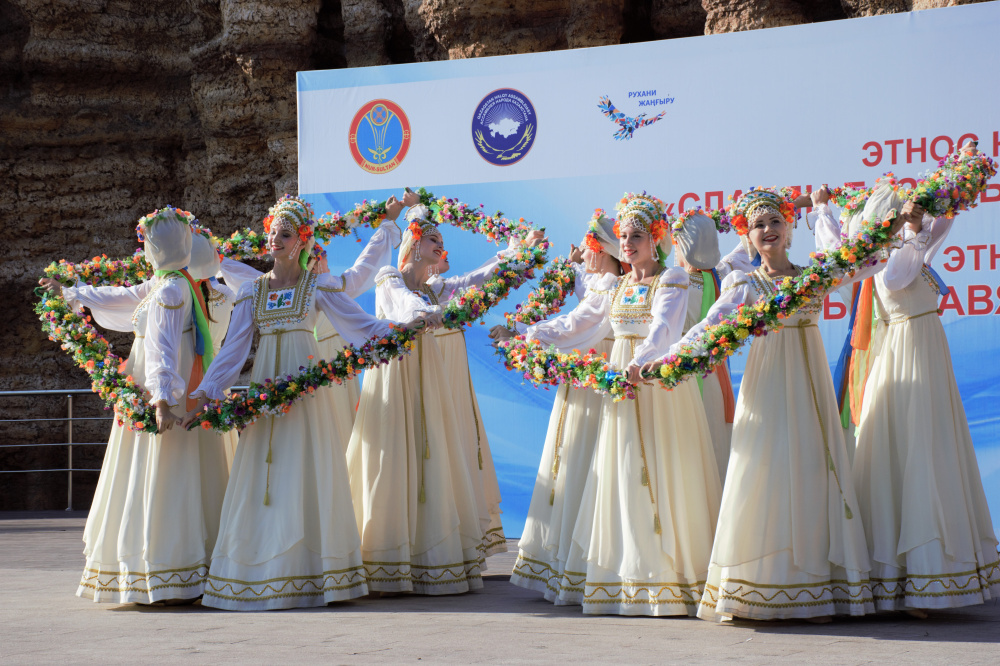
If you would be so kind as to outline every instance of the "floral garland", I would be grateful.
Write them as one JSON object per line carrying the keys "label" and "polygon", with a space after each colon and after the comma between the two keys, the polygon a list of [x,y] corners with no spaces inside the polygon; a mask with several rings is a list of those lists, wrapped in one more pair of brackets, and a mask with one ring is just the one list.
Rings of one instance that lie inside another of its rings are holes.
{"label": "floral garland", "polygon": [[460,293],[453,295],[443,309],[443,324],[445,328],[455,329],[470,326],[477,320],[481,320],[491,308],[506,298],[510,291],[518,288],[534,277],[534,271],[546,265],[547,243],[539,247],[523,248],[518,249],[513,257],[501,259],[491,276],[480,286],[470,286]]}
{"label": "floral garland", "polygon": [[[156,431],[155,410],[146,400],[149,394],[142,389],[131,375],[123,376],[124,360],[112,353],[108,341],[95,330],[91,316],[73,312],[64,299],[38,287],[37,291],[42,297],[35,309],[50,340],[59,343],[62,349],[70,352],[74,361],[90,375],[93,391],[98,394],[109,408],[113,407],[120,425],[126,421],[131,429],[152,432]],[[104,266],[112,262],[100,261],[95,257],[94,266]],[[118,274],[121,269],[111,266],[112,274]]]}
{"label": "floral garland", "polygon": [[263,383],[252,383],[245,392],[232,394],[226,400],[214,401],[207,404],[199,419],[200,428],[223,432],[236,428],[243,429],[259,418],[271,416],[278,417],[288,413],[297,400],[313,395],[316,389],[350,380],[367,368],[373,368],[409,353],[413,348],[417,332],[395,327],[392,334],[376,339],[369,339],[361,347],[347,346],[331,360],[319,360],[307,367],[300,365],[298,376],[287,375],[283,378],[266,378]]}
{"label": "floral garland", "polygon": [[482,203],[477,207],[472,207],[455,199],[440,198],[430,201],[428,206],[436,211],[434,217],[436,222],[443,224],[448,224],[486,237],[489,241],[497,244],[523,238],[535,228],[526,223],[524,218],[519,218],[516,222],[508,219],[499,211],[495,215],[489,216],[484,213]]}
{"label": "floral garland", "polygon": [[686,222],[692,217],[699,214],[705,215],[712,219],[719,233],[727,233],[734,228],[730,216],[729,209],[704,209],[700,207],[696,207],[674,216],[667,215],[668,221],[673,232],[681,230]]}
{"label": "floral garland", "polygon": [[552,260],[540,279],[536,288],[530,292],[522,303],[517,305],[515,311],[504,315],[509,328],[514,329],[516,323],[531,325],[559,312],[564,305],[569,295],[573,293],[575,288],[576,272],[575,265],[566,258],[559,257]]}
{"label": "floral garland", "polygon": [[[60,260],[45,268],[45,276],[57,279],[68,287],[81,280],[93,286],[136,285],[152,276],[152,269],[139,248],[130,258],[111,260],[106,255],[76,264]],[[475,208],[454,199],[437,198],[421,187],[417,192],[423,204],[437,209],[436,217],[438,221],[480,234],[495,243],[523,237],[534,229],[521,218],[514,222],[503,217],[501,213],[489,217],[482,211],[483,205]],[[318,219],[314,231],[315,237],[322,242],[355,233],[359,225],[377,229],[386,218],[386,201],[366,201],[345,214],[327,213]],[[196,219],[193,229],[207,236],[223,257],[236,260],[261,259],[266,257],[266,235],[247,227],[236,231],[227,238],[214,237],[209,230],[197,224]],[[315,254],[320,254],[320,250],[313,249]]]}
{"label": "floral garland", "polygon": [[[260,417],[287,413],[295,401],[313,393],[317,387],[348,380],[364,369],[378,365],[409,352],[415,334],[405,329],[397,329],[390,335],[368,341],[360,347],[347,347],[331,361],[319,361],[295,377],[268,380],[263,384],[252,384],[245,394],[234,393],[225,400],[212,403],[202,415],[201,426],[222,431],[245,427]],[[45,291],[35,309],[49,338],[71,353],[78,365],[90,374],[93,390],[104,398],[107,408],[114,408],[119,424],[127,424],[130,429],[152,432],[156,430],[154,409],[147,401],[148,396],[132,377],[122,375],[123,361],[111,352],[109,342],[94,329],[91,317],[72,312],[61,296]],[[461,327],[483,317],[490,308],[533,276],[533,271],[545,264],[546,246],[535,248],[521,248],[513,258],[503,260],[493,274],[481,287],[471,287],[448,303],[444,313],[445,325],[451,328]],[[45,268],[46,275],[70,285],[82,280],[96,286],[134,285],[151,277],[153,272],[140,251],[125,260],[111,260],[104,255],[76,265],[62,260]],[[500,219],[471,227],[467,215],[465,228],[490,230],[493,238],[505,238],[515,234],[528,233],[531,229],[522,219],[515,225]],[[250,231],[247,236],[263,237]]]}
{"label": "floral garland", "polygon": [[[848,274],[869,262],[893,241],[888,232],[897,212],[891,211],[884,220],[870,219],[855,237],[847,239],[837,251],[812,253],[810,266],[795,278],[785,277],[778,286],[778,293],[770,299],[763,298],[751,305],[741,305],[735,313],[708,327],[698,339],[683,347],[681,353],[667,355],[657,373],[645,377],[659,379],[663,388],[671,388],[695,374],[706,375],[744,344],[751,337],[782,328],[782,320],[794,314],[800,307],[820,300]],[[569,383],[575,387],[588,387],[611,395],[615,401],[634,397],[634,389],[621,372],[610,366],[593,352],[565,354],[519,336],[497,345],[497,352],[508,369],[520,372],[526,381],[536,386]],[[920,180],[906,196],[933,214],[950,218],[962,211],[976,206],[975,199],[997,171],[996,162],[981,153],[950,155],[939,163],[938,169]],[[886,174],[891,186],[898,187],[890,174]]]}

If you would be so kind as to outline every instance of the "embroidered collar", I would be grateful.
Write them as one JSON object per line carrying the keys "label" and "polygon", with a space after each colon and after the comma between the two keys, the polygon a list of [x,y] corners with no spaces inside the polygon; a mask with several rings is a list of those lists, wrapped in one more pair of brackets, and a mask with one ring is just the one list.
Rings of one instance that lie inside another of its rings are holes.
{"label": "embroidered collar", "polygon": [[297,324],[305,320],[308,316],[317,282],[317,275],[310,271],[303,271],[298,281],[294,286],[280,289],[269,289],[269,274],[265,274],[255,279],[254,292],[254,319],[259,327],[281,324]]}

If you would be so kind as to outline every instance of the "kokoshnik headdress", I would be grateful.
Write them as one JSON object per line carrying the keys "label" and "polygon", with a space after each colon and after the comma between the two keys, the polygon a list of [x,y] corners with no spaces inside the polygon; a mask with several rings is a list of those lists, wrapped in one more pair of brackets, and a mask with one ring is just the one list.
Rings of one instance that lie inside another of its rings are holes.
{"label": "kokoshnik headdress", "polygon": [[300,267],[305,271],[309,266],[310,256],[318,253],[313,252],[317,244],[314,231],[317,223],[311,206],[306,202],[298,198],[286,194],[270,209],[263,221],[264,230],[268,234],[273,226],[288,228],[298,236],[299,241],[304,247],[299,253],[298,260]]}
{"label": "kokoshnik headdress", "polygon": [[626,193],[616,207],[618,214],[614,227],[615,236],[620,238],[620,232],[625,229],[634,228],[649,234],[652,255],[659,263],[663,264],[669,255],[671,246],[669,239],[669,225],[666,219],[666,205],[659,199],[644,192],[640,194]]}
{"label": "kokoshnik headdress", "polygon": [[409,254],[413,253],[412,262],[420,261],[420,243],[423,233],[438,230],[437,224],[432,221],[432,212],[426,205],[418,204],[408,210],[405,218],[409,224],[405,231],[403,232],[399,249],[398,262],[398,267],[402,268],[411,258]]}
{"label": "kokoshnik headdress", "polygon": [[792,233],[796,223],[796,208],[794,202],[799,193],[786,188],[779,189],[775,188],[756,187],[741,195],[731,208],[731,221],[734,228],[741,237],[741,242],[748,255],[755,259],[758,253],[748,239],[749,227],[754,221],[765,215],[772,213],[777,214],[785,220],[790,227],[788,231],[786,243],[790,246],[792,238]]}

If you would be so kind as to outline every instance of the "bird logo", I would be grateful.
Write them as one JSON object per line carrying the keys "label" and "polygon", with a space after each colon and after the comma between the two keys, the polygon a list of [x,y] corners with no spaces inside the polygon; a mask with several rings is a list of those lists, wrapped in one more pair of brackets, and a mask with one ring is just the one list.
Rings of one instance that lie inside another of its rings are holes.
{"label": "bird logo", "polygon": [[650,125],[660,120],[666,115],[664,111],[651,118],[647,118],[645,112],[633,118],[627,116],[616,108],[607,96],[602,96],[598,106],[602,113],[619,126],[614,135],[615,140],[630,140],[636,130],[642,127]]}

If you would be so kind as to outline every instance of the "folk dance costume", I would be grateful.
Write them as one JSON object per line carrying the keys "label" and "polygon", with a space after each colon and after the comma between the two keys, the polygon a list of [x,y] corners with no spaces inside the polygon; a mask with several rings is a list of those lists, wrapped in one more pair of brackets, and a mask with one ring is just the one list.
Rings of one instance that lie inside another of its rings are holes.
{"label": "folk dance costume", "polygon": [[[401,233],[395,222],[388,220],[377,229],[353,264],[340,275],[331,277],[334,282],[346,296],[355,299],[374,286],[374,276],[379,269],[390,264],[393,248],[399,245]],[[343,445],[345,451],[350,438],[360,397],[359,379],[354,378],[318,390],[332,395],[329,404],[337,431],[334,439]],[[317,319],[314,334],[317,344],[316,359],[331,360],[349,344],[327,317],[321,315]],[[235,260],[223,259],[221,273],[228,284],[237,291],[243,283],[259,278],[261,272]]]}
{"label": "folk dance costume", "polygon": [[[470,467],[469,471],[475,487],[477,498],[489,517],[489,524],[484,533],[480,551],[483,558],[508,550],[501,520],[501,495],[490,448],[471,377],[464,330],[440,328],[433,332],[440,351],[448,384],[452,391],[460,438],[465,450],[465,458]],[[498,262],[496,256],[474,272],[459,277],[429,279],[422,292],[433,306],[445,305],[452,295],[474,285],[478,286],[490,275]]]}
{"label": "folk dance costume", "polygon": [[[223,505],[220,530],[202,605],[232,610],[262,610],[316,606],[367,595],[359,539],[354,519],[342,444],[331,391],[317,391],[312,397],[296,402],[287,414],[260,418],[242,431]],[[225,398],[225,390],[235,382],[250,351],[255,329],[260,335],[251,378],[255,382],[297,375],[301,366],[308,366],[318,353],[314,330],[319,317],[325,315],[347,339],[356,345],[371,337],[390,333],[391,324],[368,315],[344,293],[344,283],[340,279],[303,270],[295,286],[271,289],[268,273],[240,286],[225,344],[193,397]],[[297,199],[282,199],[271,211],[270,224],[288,224],[302,232],[302,226],[314,224],[307,206]]]}
{"label": "folk dance costume", "polygon": [[[346,347],[348,343],[325,317],[321,317],[318,322],[314,333],[317,341],[318,351],[318,358],[331,360]],[[343,403],[349,407],[349,424],[352,429],[360,399],[360,378],[356,377],[337,385],[331,386],[330,390],[338,396],[334,399],[339,403]],[[349,441],[349,435],[344,441]],[[354,299],[358,295],[352,295]]]}
{"label": "folk dance costume", "polygon": [[[860,615],[874,611],[868,576],[869,566],[863,532],[825,353],[817,325],[823,300],[819,299],[784,320],[784,328],[753,340],[737,404],[730,458],[705,590],[698,613],[702,619],[717,620],[732,616],[750,619],[804,618],[840,614]],[[723,282],[721,295],[704,322],[692,328],[677,347],[690,343],[721,315],[734,312],[739,306],[774,296],[778,287],[762,266],[753,272],[734,271]],[[779,196],[760,190],[747,193],[737,204],[737,211],[751,223],[765,213],[778,212],[784,207]],[[837,226],[824,203],[817,224]]]}
{"label": "folk dance costume", "polygon": [[[134,432],[114,424],[84,534],[86,566],[76,595],[102,602],[120,603],[194,599],[202,594],[219,523],[219,508],[228,476],[220,437],[207,438],[175,427],[160,433]],[[140,222],[146,257],[157,272],[157,277],[136,287],[63,289],[66,300],[89,306],[97,323],[115,330],[133,330],[135,338],[125,371],[149,392],[151,405],[165,399],[175,413],[183,413],[184,397],[193,368],[200,373],[202,360],[196,356],[196,337],[193,308],[198,307],[190,280],[178,271],[188,265],[193,235],[186,216],[169,207]]]}
{"label": "folk dance costume", "polygon": [[[714,221],[704,214],[694,213],[673,224],[673,242],[677,249],[676,261],[689,273],[690,284],[684,332],[704,319],[719,294],[719,281],[731,272],[732,266],[751,267],[746,253],[740,245],[723,260],[720,255],[717,230]],[[723,364],[708,377],[695,377],[703,401],[721,482],[724,481],[728,463],[735,407],[735,400],[727,364]]]}
{"label": "folk dance costume", "polygon": [[[576,389],[567,384],[558,389],[549,421],[539,467],[511,581],[518,586],[542,592],[546,599],[560,605],[582,603],[584,572],[566,570],[573,547],[573,533],[579,513],[585,486],[600,432],[602,405],[608,398],[588,388]],[[585,300],[573,311],[552,320],[540,322],[528,328],[526,337],[568,352],[575,348],[593,350],[610,358],[614,340],[610,323],[606,320],[596,327],[577,332],[574,312],[604,312],[617,284],[617,276],[609,274],[592,282]],[[577,548],[575,563],[582,561],[582,553]]]}
{"label": "folk dance costume", "polygon": [[[366,371],[359,410],[347,455],[357,525],[361,534],[364,563],[370,589],[382,592],[410,592],[429,595],[461,593],[482,588],[483,544],[491,520],[479,486],[481,477],[474,451],[465,441],[458,411],[469,409],[469,403],[457,398],[436,335],[423,335],[417,339],[414,350],[400,361]],[[408,288],[399,269],[385,267],[376,278],[376,315],[401,320],[440,311],[427,291],[415,292]],[[404,234],[399,256],[400,267],[412,257],[418,260],[422,233],[436,233],[436,227],[423,219],[423,206],[416,206],[407,213],[412,225]],[[476,272],[478,283],[492,270],[489,264]],[[457,287],[473,283],[473,278],[466,276],[452,283]]]}
{"label": "folk dance costume", "polygon": [[929,264],[950,230],[953,220],[925,218],[923,229],[915,235],[906,229],[904,246],[892,252],[885,270],[874,278],[877,315],[883,338],[865,388],[854,465],[854,479],[872,562],[871,582],[877,609],[946,608],[979,604],[1000,594],[1000,565],[997,544],[966,418],[955,379],[945,332],[938,316],[938,296],[947,290]]}
{"label": "folk dance costume", "polygon": [[[193,236],[192,252],[189,273],[194,281],[205,281],[208,293],[205,299],[209,310],[208,326],[211,332],[214,356],[220,351],[227,332],[235,299],[235,292],[228,286],[220,283],[214,276],[219,272],[221,264],[220,256],[205,235],[196,232]],[[227,470],[231,468],[238,442],[239,434],[236,428],[221,434],[227,466]],[[203,439],[220,436],[212,431],[199,430]],[[217,515],[221,510],[221,494],[220,503],[215,512]]]}
{"label": "folk dance costume", "polygon": [[[582,603],[584,574],[567,574],[566,567],[573,545],[572,537],[599,434],[602,403],[607,398],[588,388],[574,388],[567,384],[557,390],[544,442],[538,471],[511,579],[512,584],[542,593],[546,599],[560,605]],[[561,351],[568,352],[575,348],[594,351],[610,358],[614,341],[610,322],[606,320],[594,330],[589,328],[582,334],[574,328],[574,316],[571,312],[520,330],[528,339],[559,347]],[[581,304],[577,307],[597,312],[604,311],[617,283],[617,276],[587,274],[578,269],[573,288]],[[613,230],[613,220],[603,216],[592,225],[585,243],[597,243],[601,250],[619,259],[620,247]],[[582,554],[577,552],[575,559],[582,562]]]}
{"label": "folk dance costume", "polygon": [[[564,579],[582,590],[583,613],[633,615],[693,615],[702,592],[721,491],[709,428],[696,383],[688,382],[669,392],[655,386],[636,388],[636,399],[619,402],[603,401],[598,443],[584,490]],[[615,338],[609,363],[622,369],[659,359],[682,334],[689,282],[684,269],[664,269],[650,285],[632,284],[631,273],[619,278],[603,309],[578,308],[571,314],[576,330],[596,330],[609,318]],[[661,208],[644,196],[631,198],[618,218],[622,226],[636,225],[648,232],[661,231],[661,257],[669,250],[670,242]],[[573,590],[559,591],[564,601]],[[575,548],[582,558],[573,557]]]}

